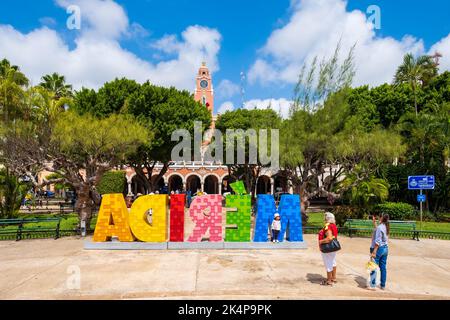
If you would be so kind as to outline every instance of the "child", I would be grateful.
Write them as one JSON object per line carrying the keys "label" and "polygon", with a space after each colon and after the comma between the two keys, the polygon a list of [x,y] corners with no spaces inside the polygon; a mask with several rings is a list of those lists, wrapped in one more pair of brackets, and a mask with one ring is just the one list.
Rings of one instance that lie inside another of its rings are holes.
{"label": "child", "polygon": [[279,214],[277,212],[274,216],[274,219],[272,223],[272,242],[275,243],[275,242],[278,243],[279,241],[279,234],[281,230],[281,218]]}

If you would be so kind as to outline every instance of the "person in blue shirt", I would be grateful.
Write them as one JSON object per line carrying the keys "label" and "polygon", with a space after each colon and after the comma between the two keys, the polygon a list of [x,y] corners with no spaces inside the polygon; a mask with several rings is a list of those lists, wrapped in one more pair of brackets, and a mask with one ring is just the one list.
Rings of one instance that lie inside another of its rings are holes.
{"label": "person in blue shirt", "polygon": [[[387,272],[386,265],[387,267],[388,247],[388,241],[390,228],[389,225],[389,215],[385,214],[380,217],[380,224],[376,228],[373,235],[372,239],[371,252],[371,256],[378,265],[380,269],[381,276],[380,285],[380,289],[384,290],[386,286]],[[376,289],[376,284],[377,272],[375,269],[370,275],[370,289]]]}

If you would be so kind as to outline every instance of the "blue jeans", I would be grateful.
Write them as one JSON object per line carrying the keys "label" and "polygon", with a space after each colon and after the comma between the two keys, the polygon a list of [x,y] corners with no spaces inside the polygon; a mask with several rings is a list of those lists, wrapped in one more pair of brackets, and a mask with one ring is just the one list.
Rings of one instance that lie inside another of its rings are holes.
{"label": "blue jeans", "polygon": [[[375,259],[375,261],[378,265],[380,269],[381,275],[380,286],[381,288],[385,288],[386,284],[387,272],[386,267],[387,263],[388,251],[388,246],[383,246],[378,248],[377,253]],[[371,280],[370,284],[372,288],[376,288],[376,282],[377,272],[375,269],[370,275]],[[371,249],[371,252],[373,252],[373,249]]]}

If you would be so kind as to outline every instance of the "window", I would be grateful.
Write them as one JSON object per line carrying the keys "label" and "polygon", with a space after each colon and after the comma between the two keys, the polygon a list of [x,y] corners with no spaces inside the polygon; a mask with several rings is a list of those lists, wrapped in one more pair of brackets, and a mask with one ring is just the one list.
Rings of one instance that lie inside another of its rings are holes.
{"label": "window", "polygon": [[202,101],[203,105],[206,105],[206,98],[207,97],[203,96]]}

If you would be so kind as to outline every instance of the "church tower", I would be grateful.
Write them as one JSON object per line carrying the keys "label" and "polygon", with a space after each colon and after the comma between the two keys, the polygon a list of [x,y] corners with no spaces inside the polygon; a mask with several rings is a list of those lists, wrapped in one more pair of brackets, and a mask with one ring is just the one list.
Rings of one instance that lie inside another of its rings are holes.
{"label": "church tower", "polygon": [[196,79],[195,100],[200,102],[203,105],[208,108],[208,109],[213,115],[214,107],[214,93],[211,75],[207,66],[205,62],[203,62],[200,68]]}

